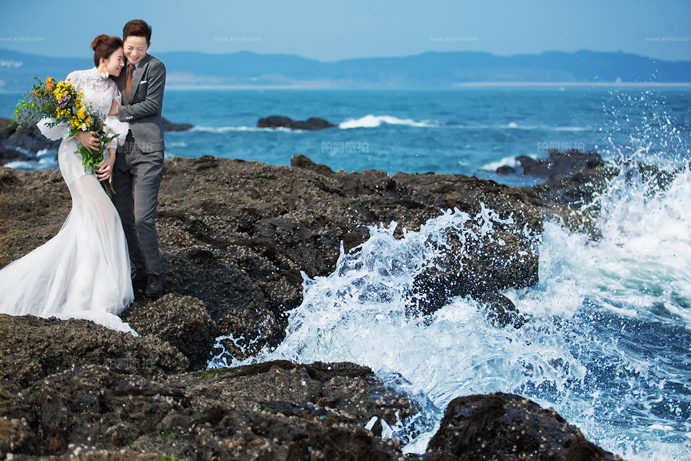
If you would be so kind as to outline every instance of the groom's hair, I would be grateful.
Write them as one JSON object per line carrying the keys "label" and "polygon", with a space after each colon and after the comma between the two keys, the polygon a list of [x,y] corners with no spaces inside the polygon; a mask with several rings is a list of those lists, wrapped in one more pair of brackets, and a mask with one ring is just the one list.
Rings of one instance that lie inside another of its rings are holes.
{"label": "groom's hair", "polygon": [[123,30],[123,40],[126,40],[128,36],[138,36],[146,38],[147,46],[150,45],[150,41],[152,32],[152,28],[145,22],[146,21],[139,19],[129,21],[124,27]]}

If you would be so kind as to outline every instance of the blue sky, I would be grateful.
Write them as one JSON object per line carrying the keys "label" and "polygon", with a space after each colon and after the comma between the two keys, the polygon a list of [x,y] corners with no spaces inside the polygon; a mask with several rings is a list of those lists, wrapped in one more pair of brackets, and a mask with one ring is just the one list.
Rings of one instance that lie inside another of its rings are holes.
{"label": "blue sky", "polygon": [[92,53],[89,47],[91,40],[100,33],[120,35],[125,21],[137,18],[146,19],[153,28],[151,53],[174,51],[199,51],[209,53],[228,53],[246,50],[261,53],[293,54],[323,61],[368,57],[406,56],[431,51],[484,51],[499,55],[530,54],[553,50],[569,52],[585,49],[597,51],[620,51],[666,60],[691,60],[691,0],[598,0],[541,0],[447,1],[425,0],[273,0],[231,1],[227,0],[90,2],[66,0],[3,0],[0,9],[0,48],[44,55],[72,57],[90,57]]}

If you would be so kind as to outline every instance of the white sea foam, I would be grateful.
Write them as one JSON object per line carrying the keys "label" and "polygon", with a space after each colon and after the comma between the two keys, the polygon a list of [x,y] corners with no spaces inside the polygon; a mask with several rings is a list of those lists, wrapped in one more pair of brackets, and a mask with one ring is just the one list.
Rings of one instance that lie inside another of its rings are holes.
{"label": "white sea foam", "polygon": [[401,119],[390,115],[376,116],[370,114],[359,119],[350,119],[339,124],[339,128],[343,129],[360,128],[371,128],[380,126],[383,123],[393,125],[404,125],[416,127],[433,127],[437,125],[428,121],[415,121],[411,119]]}
{"label": "white sea foam", "polygon": [[250,132],[255,131],[267,131],[290,132],[295,132],[297,133],[304,132],[304,130],[295,130],[284,127],[270,128],[264,128],[248,126],[230,126],[214,127],[194,126],[190,131],[208,132],[215,133],[224,133],[238,131],[246,131]]}
{"label": "white sea foam", "polygon": [[[444,238],[450,230],[471,237],[464,225],[470,217],[462,212],[447,213],[429,222],[418,232],[407,232],[401,240],[393,239],[393,228],[372,228],[370,238],[356,254],[340,256],[336,271],[328,277],[305,278],[304,302],[291,312],[285,340],[273,351],[265,350],[252,360],[286,359],[304,363],[316,361],[350,361],[371,367],[384,381],[415,398],[424,410],[423,415],[391,430],[407,443],[407,452],[421,452],[438,425],[442,410],[455,396],[500,391],[526,395],[545,407],[551,406],[583,430],[588,438],[628,459],[683,459],[690,450],[688,404],[674,389],[691,387],[691,378],[683,360],[689,360],[688,351],[678,358],[668,351],[677,335],[689,335],[691,296],[691,206],[691,173],[684,172],[665,190],[659,190],[630,173],[614,180],[611,191],[599,199],[602,214],[598,224],[601,234],[598,239],[569,231],[556,222],[547,222],[539,243],[540,281],[537,287],[504,293],[532,320],[521,329],[497,329],[488,322],[478,304],[470,298],[455,298],[425,320],[406,316],[406,297],[414,278],[444,247]],[[489,233],[497,218],[487,209],[480,218]],[[243,364],[221,353],[214,365]],[[413,440],[407,434],[423,432]]]}
{"label": "white sea foam", "polygon": [[500,126],[496,128],[505,129],[527,130],[529,131],[536,130],[553,131],[560,132],[564,131],[569,132],[573,132],[586,131],[591,129],[587,127],[569,126],[563,126],[537,125],[525,125],[514,122],[511,122],[506,125]]}
{"label": "white sea foam", "polygon": [[482,166],[480,169],[490,171],[495,171],[499,168],[503,166],[509,166],[515,168],[518,164],[514,155],[510,157],[506,157],[496,162],[491,162]]}

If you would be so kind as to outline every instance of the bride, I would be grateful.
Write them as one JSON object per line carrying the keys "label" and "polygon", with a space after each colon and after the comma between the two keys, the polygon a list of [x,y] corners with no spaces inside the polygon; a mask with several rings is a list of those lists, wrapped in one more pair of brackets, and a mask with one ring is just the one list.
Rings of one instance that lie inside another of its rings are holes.
{"label": "bride", "polygon": [[106,159],[95,174],[83,170],[81,154],[77,153],[79,141],[90,151],[100,143],[90,132],[81,132],[74,137],[69,137],[69,128],[63,124],[49,129],[46,125],[51,119],[40,120],[38,127],[45,136],[53,140],[62,139],[58,154],[59,167],[72,197],[72,209],[58,234],[49,241],[22,258],[11,263],[0,271],[0,313],[15,315],[29,314],[46,318],[50,317],[87,319],[107,327],[137,335],[118,315],[134,300],[126,241],[118,213],[98,181],[110,181],[117,145],[124,143],[129,125],[108,114],[115,102],[120,103],[120,95],[113,77],[117,77],[124,66],[123,42],[120,38],[103,34],[92,41],[95,67],[89,70],[72,72],[67,78],[77,91],[82,90],[85,104],[89,104],[101,114],[107,136],[119,135],[108,146]]}

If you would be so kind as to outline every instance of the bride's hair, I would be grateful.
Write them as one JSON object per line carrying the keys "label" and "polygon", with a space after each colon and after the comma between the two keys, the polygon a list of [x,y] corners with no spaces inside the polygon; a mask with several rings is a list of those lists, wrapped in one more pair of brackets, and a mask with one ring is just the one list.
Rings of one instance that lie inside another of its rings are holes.
{"label": "bride's hair", "polygon": [[96,67],[99,66],[101,58],[107,59],[119,48],[123,48],[123,40],[116,36],[109,36],[105,34],[101,34],[93,40],[91,46],[94,51],[94,62]]}

